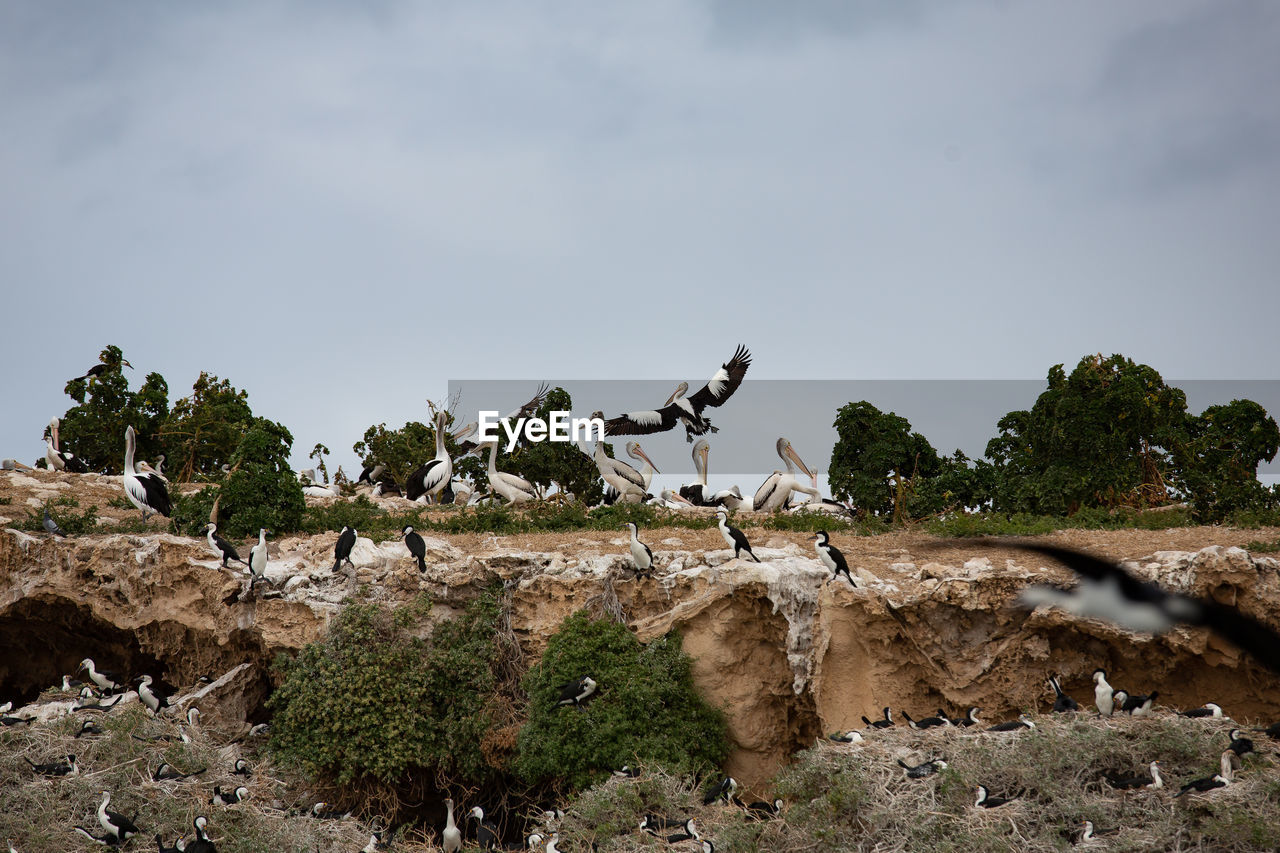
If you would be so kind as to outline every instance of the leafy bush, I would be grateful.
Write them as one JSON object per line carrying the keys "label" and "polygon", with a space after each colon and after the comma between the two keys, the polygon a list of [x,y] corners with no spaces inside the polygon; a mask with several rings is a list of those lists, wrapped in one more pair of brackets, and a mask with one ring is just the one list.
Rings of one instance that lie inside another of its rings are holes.
{"label": "leafy bush", "polygon": [[[604,494],[601,478],[593,459],[572,443],[545,441],[516,449],[510,458],[515,471],[535,486],[545,491],[555,485],[561,492],[574,494],[576,500],[587,505],[594,505],[600,502]],[[572,398],[562,387],[556,387],[547,393],[542,405],[537,410],[535,416],[549,421],[551,411],[572,411]],[[606,444],[606,452],[612,457],[611,448]]]}
{"label": "leafy bush", "polygon": [[496,681],[491,669],[499,607],[491,592],[470,605],[463,616],[437,624],[429,636],[418,636],[431,604],[425,598],[412,607],[393,609],[374,603],[348,603],[340,612],[322,641],[308,645],[292,661],[281,655],[276,666],[284,681],[266,703],[274,714],[270,747],[275,751],[300,763],[306,770],[340,785],[368,776],[390,785],[405,782],[409,774],[431,772],[460,785],[481,785],[498,772],[486,760],[480,745],[492,717],[487,707]]}
{"label": "leafy bush", "polygon": [[832,492],[837,499],[852,502],[860,515],[892,516],[895,521],[905,520],[912,513],[907,504],[914,492],[917,481],[939,474],[942,466],[936,451],[922,435],[912,431],[907,420],[891,412],[886,414],[867,401],[846,404],[838,411],[834,424],[839,438],[832,452],[829,480]]}
{"label": "leafy bush", "polygon": [[155,455],[159,446],[153,437],[168,414],[168,388],[164,377],[154,372],[147,375],[143,387],[136,392],[130,391],[127,378],[123,374],[124,357],[120,348],[109,344],[101,353],[100,361],[108,367],[101,375],[87,379],[73,379],[66,384],[64,391],[78,402],[61,417],[61,449],[78,456],[92,471],[117,475],[123,472],[124,438],[126,426],[133,426],[138,434],[137,452],[139,460]]}
{"label": "leafy bush", "polygon": [[[658,764],[680,772],[705,773],[717,768],[729,752],[724,717],[699,696],[693,684],[689,657],[683,652],[679,635],[674,631],[644,647],[624,626],[609,620],[592,620],[583,612],[568,617],[550,641],[542,659],[523,680],[530,703],[529,720],[520,733],[514,771],[527,781],[579,789],[628,764]],[[598,682],[598,696],[581,708],[556,706],[560,685],[588,674]]]}
{"label": "leafy bush", "polygon": [[191,394],[176,403],[156,437],[163,447],[172,476],[179,481],[190,481],[199,476],[218,476],[222,464],[229,463],[253,417],[246,393],[233,387],[230,382],[202,371],[193,386]]}
{"label": "leafy bush", "polygon": [[70,495],[64,495],[46,501],[39,512],[28,510],[28,517],[17,525],[19,529],[40,532],[44,531],[43,520],[43,510],[48,509],[51,516],[65,534],[72,536],[98,532],[97,522],[98,518],[96,505],[91,506],[82,512],[77,513],[73,510],[79,507],[79,499]]}
{"label": "leafy bush", "polygon": [[1272,460],[1280,447],[1280,428],[1260,405],[1250,400],[1234,400],[1229,405],[1210,406],[1199,417],[1188,418],[1187,439],[1176,448],[1175,457],[1182,471],[1191,505],[1197,517],[1204,521],[1220,521],[1231,514],[1275,507],[1275,494],[1256,479],[1259,462]]}

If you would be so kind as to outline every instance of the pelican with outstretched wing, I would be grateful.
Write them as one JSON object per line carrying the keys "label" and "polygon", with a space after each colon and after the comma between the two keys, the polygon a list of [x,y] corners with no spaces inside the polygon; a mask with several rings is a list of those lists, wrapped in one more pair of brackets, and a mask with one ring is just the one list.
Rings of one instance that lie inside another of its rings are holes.
{"label": "pelican with outstretched wing", "polygon": [[751,362],[751,354],[740,344],[730,361],[723,364],[706,385],[692,396],[686,397],[689,386],[687,382],[682,382],[660,410],[652,411],[641,411],[625,413],[607,421],[605,427],[607,435],[640,435],[667,431],[673,429],[678,421],[685,425],[687,442],[693,442],[694,437],[718,431],[703,414],[707,407],[720,407],[739,387]]}

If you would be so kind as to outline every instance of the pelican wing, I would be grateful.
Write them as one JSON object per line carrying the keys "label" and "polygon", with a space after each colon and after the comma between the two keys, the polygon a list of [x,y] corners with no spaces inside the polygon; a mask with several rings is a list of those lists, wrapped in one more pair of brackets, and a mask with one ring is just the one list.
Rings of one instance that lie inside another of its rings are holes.
{"label": "pelican wing", "polygon": [[739,345],[734,355],[728,363],[723,364],[704,387],[690,397],[689,401],[699,413],[706,407],[717,407],[723,404],[739,387],[751,362],[750,352],[743,346]]}
{"label": "pelican wing", "polygon": [[[170,498],[164,484],[158,477],[148,474],[139,474],[131,479],[126,479],[126,486],[134,498],[145,504],[152,510],[166,517],[171,516],[172,508]],[[136,487],[140,487],[140,495]]]}
{"label": "pelican wing", "polygon": [[681,414],[681,409],[673,403],[657,411],[642,411],[626,413],[606,421],[605,432],[607,436],[630,435],[641,435],[667,431],[675,427]]}
{"label": "pelican wing", "polygon": [[768,501],[774,494],[778,487],[781,476],[781,472],[774,471],[762,484],[754,495],[752,503],[752,508],[757,511],[764,509]]}

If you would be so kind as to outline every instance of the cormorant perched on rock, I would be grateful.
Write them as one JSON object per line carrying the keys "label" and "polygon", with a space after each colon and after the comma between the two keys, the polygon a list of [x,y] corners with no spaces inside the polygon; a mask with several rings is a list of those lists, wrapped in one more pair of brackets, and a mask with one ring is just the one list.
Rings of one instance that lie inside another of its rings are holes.
{"label": "cormorant perched on rock", "polygon": [[259,542],[250,548],[248,568],[251,575],[250,588],[258,581],[264,579],[269,556],[266,538],[270,531],[265,528],[260,528]]}
{"label": "cormorant perched on rock", "polygon": [[420,572],[425,572],[426,568],[425,561],[425,557],[426,551],[425,542],[419,534],[415,532],[413,526],[406,526],[402,531],[402,535],[406,546],[410,553],[416,560],[418,564],[418,568]]}
{"label": "cormorant perched on rock", "polygon": [[842,572],[853,587],[857,588],[858,584],[852,577],[848,568],[845,558],[840,550],[829,544],[829,534],[825,531],[818,531],[815,535],[815,549],[821,561],[828,569],[834,571],[829,581],[835,581]]}
{"label": "cormorant perched on rock", "polygon": [[758,563],[760,561],[753,552],[747,539],[741,530],[728,524],[728,512],[723,506],[717,509],[717,521],[718,527],[725,541],[733,551],[734,558],[738,558],[744,552],[750,556],[752,560]]}
{"label": "cormorant perched on rock", "polygon": [[332,571],[338,572],[342,563],[346,562],[354,568],[350,556],[357,540],[357,531],[349,526],[344,526],[335,545],[335,561]]}
{"label": "cormorant perched on rock", "polygon": [[207,541],[215,556],[221,559],[222,567],[228,569],[228,561],[233,560],[247,566],[245,562],[239,555],[235,547],[229,542],[216,533],[217,525],[211,521],[206,526]]}
{"label": "cormorant perched on rock", "polygon": [[638,577],[652,577],[652,571],[654,563],[652,552],[649,546],[638,539],[638,526],[632,522],[628,522],[623,526],[630,531],[630,551],[634,568]]}

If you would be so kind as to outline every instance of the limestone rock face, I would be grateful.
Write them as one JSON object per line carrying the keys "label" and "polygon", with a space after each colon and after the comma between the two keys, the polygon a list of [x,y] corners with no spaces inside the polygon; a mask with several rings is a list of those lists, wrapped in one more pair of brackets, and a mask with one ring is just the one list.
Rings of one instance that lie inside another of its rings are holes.
{"label": "limestone rock face", "polygon": [[[203,540],[161,533],[93,535],[61,539],[9,529],[0,531],[0,698],[33,696],[74,671],[84,656],[122,674],[150,672],[171,687],[193,685],[201,674],[220,679],[216,688],[185,699],[231,727],[261,718],[272,657],[318,639],[344,599],[357,596],[404,604],[429,591],[439,619],[453,614],[495,581],[509,590],[512,627],[532,662],[564,619],[580,609],[619,614],[646,643],[678,628],[703,695],[726,712],[736,747],[726,768],[749,788],[762,785],[791,753],[832,731],[861,728],[861,715],[878,718],[884,705],[920,716],[978,705],[992,722],[1052,705],[1045,678],[1053,672],[1084,707],[1092,704],[1092,670],[1105,667],[1112,684],[1137,692],[1159,689],[1161,702],[1181,709],[1215,701],[1237,720],[1280,720],[1277,678],[1205,630],[1180,627],[1160,637],[1136,635],[1048,608],[1026,611],[1014,602],[1030,582],[1070,583],[1071,575],[1036,555],[975,545],[936,553],[877,550],[873,542],[841,544],[860,587],[830,577],[808,548],[770,533],[755,550],[763,563],[732,559],[713,533],[654,534],[658,575],[650,581],[633,577],[624,541],[609,533],[544,548],[513,547],[518,538],[428,536],[428,570],[421,574],[398,536],[381,542],[360,536],[350,565],[333,568],[335,534],[270,540],[269,584],[247,595],[248,577],[240,566],[222,570]],[[1217,543],[1204,548],[1119,554],[1134,572],[1169,588],[1231,604],[1272,625],[1280,625],[1280,578],[1276,561]],[[0,494],[6,477],[22,477],[51,493],[45,472],[0,472]],[[8,482],[17,507],[37,488]]]}

